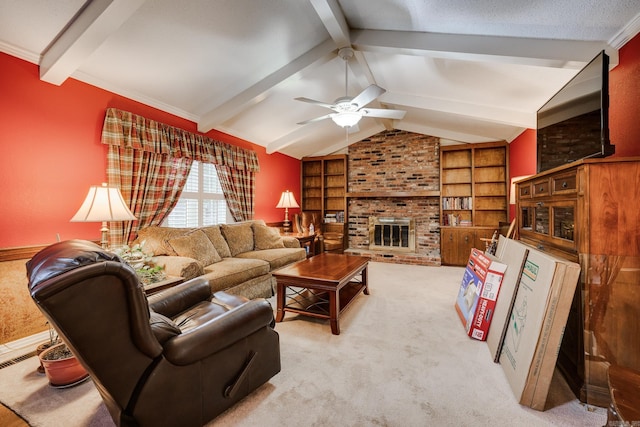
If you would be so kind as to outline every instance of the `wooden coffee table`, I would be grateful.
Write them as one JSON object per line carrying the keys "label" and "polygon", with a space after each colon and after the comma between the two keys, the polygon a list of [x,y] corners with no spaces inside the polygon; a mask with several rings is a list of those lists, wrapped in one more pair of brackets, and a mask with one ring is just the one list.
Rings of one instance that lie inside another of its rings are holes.
{"label": "wooden coffee table", "polygon": [[324,319],[330,319],[332,334],[340,335],[339,316],[362,290],[368,296],[367,273],[369,257],[339,254],[323,253],[274,271],[273,275],[277,282],[277,307],[276,322],[282,322],[286,311]]}

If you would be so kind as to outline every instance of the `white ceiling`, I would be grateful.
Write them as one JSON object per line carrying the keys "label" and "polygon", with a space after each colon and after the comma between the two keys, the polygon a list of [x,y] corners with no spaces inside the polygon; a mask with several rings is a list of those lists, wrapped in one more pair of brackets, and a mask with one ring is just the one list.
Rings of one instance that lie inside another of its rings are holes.
{"label": "white ceiling", "polygon": [[[535,111],[602,49],[609,53],[612,67],[618,64],[618,49],[640,31],[640,0],[195,0],[188,1],[161,0],[0,0],[0,50],[39,65],[42,80],[59,85],[70,77],[128,97],[196,122],[201,132],[216,129],[265,147],[268,153],[279,152],[294,157],[329,154],[386,129],[397,129],[427,134],[458,142],[511,141],[525,129],[535,127]],[[336,55],[339,47],[352,46],[356,55],[349,61],[348,96],[354,96],[372,83],[388,90],[369,107],[402,109],[407,112],[402,120],[361,119],[357,133],[348,134],[329,119],[301,126],[295,123],[327,114],[326,108],[293,100],[300,96],[330,103],[344,95],[344,61]]]}

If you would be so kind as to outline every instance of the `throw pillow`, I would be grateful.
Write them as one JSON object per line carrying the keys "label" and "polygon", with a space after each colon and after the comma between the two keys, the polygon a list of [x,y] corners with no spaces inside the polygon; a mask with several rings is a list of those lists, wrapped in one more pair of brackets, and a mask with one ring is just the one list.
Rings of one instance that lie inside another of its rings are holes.
{"label": "throw pillow", "polygon": [[171,246],[167,242],[171,239],[183,236],[194,230],[190,228],[174,228],[158,226],[148,226],[138,230],[137,237],[133,244],[138,243],[142,244],[144,242],[143,248],[145,253],[149,253],[154,255],[177,255]]}
{"label": "throw pillow", "polygon": [[213,244],[201,229],[189,234],[169,240],[169,243],[178,256],[189,257],[195,259],[203,264],[204,267],[218,262],[222,259],[216,250]]}
{"label": "throw pillow", "polygon": [[218,253],[222,258],[227,258],[231,257],[231,253],[228,245],[220,230],[220,226],[213,226],[203,227],[202,230],[212,242]]}
{"label": "throw pillow", "polygon": [[242,223],[238,224],[221,224],[221,231],[227,242],[232,256],[236,256],[238,254],[254,250],[254,238],[251,223]]}
{"label": "throw pillow", "polygon": [[278,248],[284,248],[284,242],[278,228],[268,226],[255,223],[252,226],[254,234],[255,246],[255,250],[260,250]]}

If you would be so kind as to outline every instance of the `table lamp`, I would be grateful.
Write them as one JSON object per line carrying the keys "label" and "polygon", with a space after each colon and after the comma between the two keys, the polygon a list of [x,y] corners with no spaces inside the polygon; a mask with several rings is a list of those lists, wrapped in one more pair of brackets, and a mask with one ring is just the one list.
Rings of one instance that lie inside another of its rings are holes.
{"label": "table lamp", "polygon": [[80,208],[72,218],[70,222],[102,222],[101,235],[101,244],[104,249],[108,249],[108,221],[128,221],[136,219],[126,204],[118,188],[108,186],[105,182],[101,186],[97,185],[91,186],[87,195],[83,203]]}
{"label": "table lamp", "polygon": [[283,225],[287,230],[290,226],[290,222],[288,216],[288,208],[298,208],[299,206],[295,199],[293,193],[286,189],[282,194],[280,199],[276,207],[285,209],[285,215]]}

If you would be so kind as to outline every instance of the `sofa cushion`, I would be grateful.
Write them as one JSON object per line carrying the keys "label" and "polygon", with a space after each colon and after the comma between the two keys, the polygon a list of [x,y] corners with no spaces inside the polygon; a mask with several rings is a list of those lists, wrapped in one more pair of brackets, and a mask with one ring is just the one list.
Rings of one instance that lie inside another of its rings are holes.
{"label": "sofa cushion", "polygon": [[192,258],[197,260],[205,266],[218,262],[222,259],[216,250],[212,242],[202,230],[198,230],[180,237],[173,238],[168,241],[170,245],[179,256]]}
{"label": "sofa cushion", "polygon": [[202,230],[208,237],[210,239],[219,255],[223,258],[231,257],[231,253],[228,245],[224,237],[221,232],[219,225],[203,227]]}
{"label": "sofa cushion", "polygon": [[142,244],[144,242],[143,248],[145,253],[150,253],[153,255],[177,255],[177,254],[168,242],[169,240],[189,233],[194,230],[191,228],[176,228],[156,226],[149,226],[138,230],[137,237],[134,243]]}
{"label": "sofa cushion", "polygon": [[252,251],[254,248],[254,239],[253,230],[250,222],[243,222],[245,223],[229,224],[222,224],[220,227],[223,235],[229,246],[232,257],[244,252]]}
{"label": "sofa cushion", "polygon": [[255,222],[252,226],[254,237],[254,249],[256,250],[280,248],[284,248],[284,242],[282,237],[278,228],[270,227],[256,223]]}
{"label": "sofa cushion", "polygon": [[269,263],[259,259],[225,258],[221,262],[205,267],[204,277],[209,280],[212,293],[230,288],[252,279],[269,273],[270,269]]}
{"label": "sofa cushion", "polygon": [[269,263],[271,271],[297,261],[304,260],[306,257],[306,252],[304,248],[277,248],[275,249],[269,249],[247,252],[237,255],[237,259],[256,259],[263,260]]}

